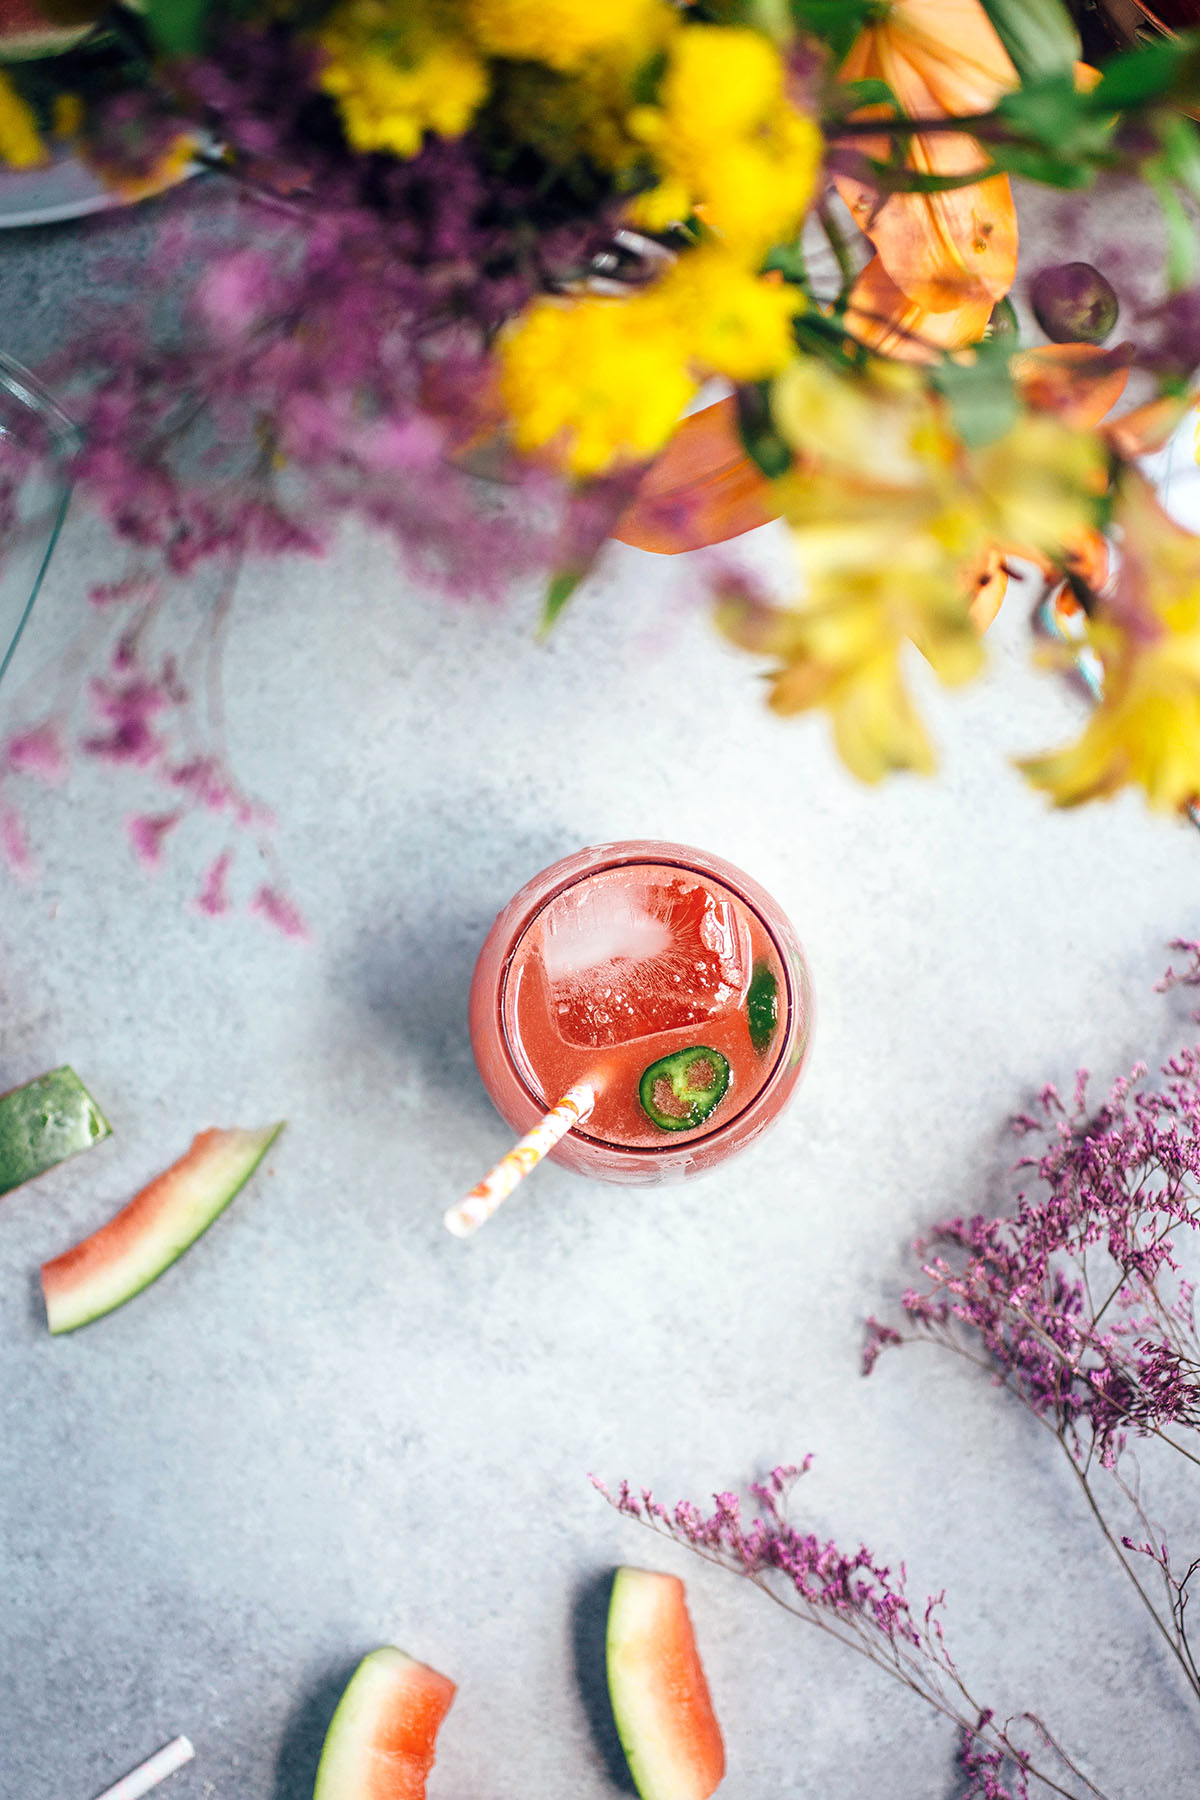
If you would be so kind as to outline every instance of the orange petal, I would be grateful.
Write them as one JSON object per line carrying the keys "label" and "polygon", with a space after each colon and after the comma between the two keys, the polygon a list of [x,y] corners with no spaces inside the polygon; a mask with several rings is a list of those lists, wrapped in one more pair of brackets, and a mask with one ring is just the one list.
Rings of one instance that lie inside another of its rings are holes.
{"label": "orange petal", "polygon": [[622,542],[659,554],[675,554],[728,540],[778,517],[770,484],[745,453],[738,431],[735,399],[729,397],[685,418],[642,482],[634,502],[623,515],[613,535]]}
{"label": "orange petal", "polygon": [[889,277],[878,255],[862,269],[851,290],[845,317],[846,330],[861,344],[897,361],[930,362],[943,350],[959,349],[982,340],[992,311],[991,300],[969,300],[955,308],[934,312],[926,311],[901,291]]}
{"label": "orange petal", "polygon": [[994,620],[1005,596],[1008,582],[1008,571],[1000,548],[993,547],[985,555],[981,563],[972,572],[970,577],[974,590],[968,609],[970,620],[981,636]]}
{"label": "orange petal", "polygon": [[[1009,182],[1004,175],[941,193],[893,195],[882,201],[871,185],[843,176],[836,181],[840,194],[881,257],[889,276],[909,298],[928,311],[952,310],[969,301],[998,300],[1008,292],[1016,272],[1017,220]],[[843,70],[848,80],[873,76],[886,81],[909,117],[950,116],[988,110],[1003,91],[1017,85],[1016,73],[978,0],[893,0],[886,19],[862,32]],[[917,172],[942,175],[965,174],[987,167],[988,160],[975,140],[960,132],[917,135],[909,146],[908,163]]]}
{"label": "orange petal", "polygon": [[1189,409],[1196,404],[1197,396],[1168,395],[1155,398],[1129,410],[1106,424],[1103,435],[1118,454],[1130,460],[1163,448]]}
{"label": "orange petal", "polygon": [[1111,557],[1108,542],[1099,531],[1089,530],[1073,545],[1068,548],[1065,558],[1065,567],[1095,593],[1101,593],[1109,579],[1111,568]]}
{"label": "orange petal", "polygon": [[1026,404],[1035,409],[1052,412],[1073,428],[1088,429],[1100,423],[1123,393],[1128,380],[1129,364],[1128,350],[1123,345],[1110,350],[1097,345],[1066,343],[1038,346],[1017,354],[1012,360],[1012,371]]}

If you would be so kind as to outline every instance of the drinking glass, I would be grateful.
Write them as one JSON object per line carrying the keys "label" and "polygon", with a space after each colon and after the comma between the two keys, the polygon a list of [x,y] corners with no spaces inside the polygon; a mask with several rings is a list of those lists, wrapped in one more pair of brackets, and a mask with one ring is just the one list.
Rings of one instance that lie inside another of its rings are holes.
{"label": "drinking glass", "polygon": [[[776,1023],[767,1049],[756,1062],[747,1036],[742,1060],[752,1073],[713,1110],[713,1125],[661,1132],[661,1143],[642,1117],[642,1132],[604,1132],[599,1105],[549,1153],[557,1163],[604,1181],[641,1185],[681,1180],[710,1170],[758,1138],[780,1115],[796,1088],[809,1053],[813,1015],[812,981],[800,944],[779,905],[740,869],[706,852],[669,842],[633,840],[589,848],[561,860],[529,881],[500,913],[483,946],[474,972],[469,1007],[472,1046],[483,1082],[496,1107],[516,1134],[526,1133],[561,1096],[546,1046],[554,1040],[547,1012],[532,1020],[537,1030],[529,1033],[530,1005],[538,1007],[541,975],[534,972],[533,1001],[522,988],[551,907],[565,895],[587,904],[587,886],[612,871],[626,871],[633,904],[647,880],[707,888],[742,910],[742,933],[766,947],[780,975]],[[731,1030],[735,1017],[747,1032],[745,992],[718,1015],[681,1026],[606,1040],[611,1048],[594,1052],[596,1065],[619,1058],[650,1064],[662,1054]],[[572,1055],[577,1066],[593,1055],[576,1040]],[[579,1074],[563,1079],[564,1091]],[[606,893],[615,886],[609,873]]]}

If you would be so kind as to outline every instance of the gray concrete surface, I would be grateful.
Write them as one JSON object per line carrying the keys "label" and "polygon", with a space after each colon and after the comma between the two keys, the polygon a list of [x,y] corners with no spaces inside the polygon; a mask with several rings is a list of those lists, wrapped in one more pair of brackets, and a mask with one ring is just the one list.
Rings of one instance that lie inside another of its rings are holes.
{"label": "gray concrete surface", "polygon": [[[384,546],[354,540],[333,561],[250,570],[239,594],[226,686],[238,770],[280,812],[279,853],[315,936],[302,947],[241,916],[213,923],[186,906],[215,839],[190,824],[157,877],[132,864],[121,822],[148,794],[90,767],[32,799],[40,884],[0,884],[0,1088],[68,1059],[96,1091],[116,1128],[109,1143],[0,1203],[0,1795],[5,1800],[85,1800],[176,1731],[193,1737],[198,1758],[163,1791],[175,1800],[308,1800],[322,1732],[350,1667],[374,1644],[394,1640],[460,1682],[430,1789],[433,1800],[598,1800],[617,1791],[597,1681],[601,1581],[618,1561],[649,1562],[684,1574],[729,1751],[729,1800],[952,1800],[954,1735],[916,1701],[728,1577],[655,1542],[596,1497],[588,1471],[696,1499],[813,1451],[796,1509],[817,1528],[906,1562],[915,1593],[947,1589],[949,1638],[973,1689],[1002,1711],[1036,1706],[1114,1800],[1195,1794],[1196,1723],[1049,1447],[982,1379],[916,1351],[858,1377],[860,1324],[904,1279],[906,1240],[934,1217],[995,1195],[1014,1153],[1004,1121],[1043,1082],[1087,1064],[1102,1078],[1172,1043],[1181,1015],[1152,991],[1171,935],[1200,930],[1200,837],[1126,799],[1052,817],[1005,760],[1064,737],[1081,705],[1027,665],[1026,595],[1011,596],[982,687],[927,697],[944,757],[938,780],[860,789],[834,763],[821,722],[781,723],[762,710],[754,666],[718,642],[689,588],[693,572],[616,546],[547,646],[534,644],[532,594],[500,610],[450,606],[404,583]],[[549,1168],[469,1245],[443,1232],[440,1212],[505,1144],[473,1070],[464,1021],[470,967],[493,914],[525,876],[579,844],[641,834],[701,843],[747,868],[781,899],[808,946],[820,1003],[815,1059],[795,1106],[773,1135],[719,1174],[656,1194],[603,1188]],[[205,1124],[290,1120],[264,1175],[179,1266],[127,1308],[74,1338],[51,1341],[35,1295],[37,1265],[94,1227]],[[0,242],[3,338],[18,356],[44,349],[107,236],[141,223]],[[71,633],[95,546],[79,519],[64,541],[16,675],[50,664]]]}

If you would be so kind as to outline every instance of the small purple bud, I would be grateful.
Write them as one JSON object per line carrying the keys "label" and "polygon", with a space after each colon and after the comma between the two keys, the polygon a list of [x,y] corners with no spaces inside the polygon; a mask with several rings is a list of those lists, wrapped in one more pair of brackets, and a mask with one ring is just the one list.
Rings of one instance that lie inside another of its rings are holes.
{"label": "small purple bud", "polygon": [[1099,271],[1087,263],[1077,262],[1043,269],[1034,276],[1030,285],[1030,299],[1037,322],[1048,338],[1057,343],[1076,342],[1099,344],[1111,333],[1117,323],[1119,304],[1114,288]]}

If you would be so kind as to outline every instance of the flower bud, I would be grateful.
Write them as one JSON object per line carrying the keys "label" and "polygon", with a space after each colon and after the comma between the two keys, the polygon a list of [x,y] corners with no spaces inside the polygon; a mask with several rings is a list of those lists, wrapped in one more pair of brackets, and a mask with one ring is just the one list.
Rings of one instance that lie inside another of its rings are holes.
{"label": "flower bud", "polygon": [[1048,338],[1055,343],[1075,342],[1096,344],[1102,342],[1115,328],[1119,311],[1119,303],[1113,287],[1099,271],[1087,263],[1076,262],[1043,269],[1034,276],[1030,286],[1030,298],[1037,322]]}

